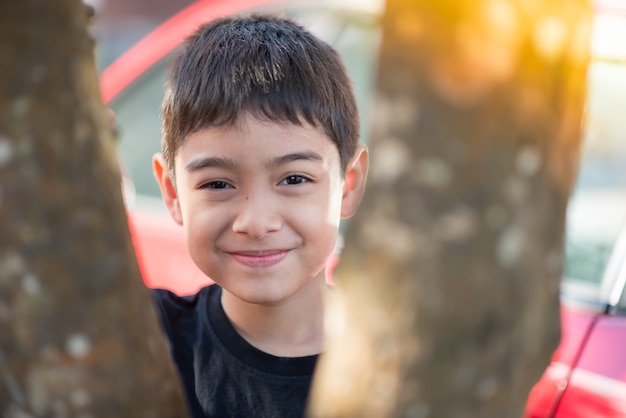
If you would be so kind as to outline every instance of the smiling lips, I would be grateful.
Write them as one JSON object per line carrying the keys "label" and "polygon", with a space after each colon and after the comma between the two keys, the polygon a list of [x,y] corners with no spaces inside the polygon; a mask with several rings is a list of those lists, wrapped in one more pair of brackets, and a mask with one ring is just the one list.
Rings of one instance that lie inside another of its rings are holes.
{"label": "smiling lips", "polygon": [[233,258],[242,264],[251,267],[268,267],[278,263],[284,259],[288,254],[290,250],[267,250],[265,251],[234,252],[230,254]]}

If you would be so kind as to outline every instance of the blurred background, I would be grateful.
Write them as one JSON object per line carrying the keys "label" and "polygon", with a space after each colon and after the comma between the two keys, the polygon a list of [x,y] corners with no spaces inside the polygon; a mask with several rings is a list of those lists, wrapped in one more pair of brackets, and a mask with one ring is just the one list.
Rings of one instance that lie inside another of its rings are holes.
{"label": "blurred background", "polygon": [[[160,150],[160,106],[167,67],[179,49],[181,41],[200,24],[227,13],[271,10],[291,17],[334,46],[343,58],[354,87],[361,116],[361,141],[369,142],[371,118],[381,116],[369,111],[374,99],[379,47],[381,39],[380,14],[385,0],[208,0],[200,2],[189,0],[85,0],[97,9],[92,29],[97,41],[97,55],[103,98],[106,105],[114,110],[119,134],[119,157],[124,176],[125,196],[135,245],[146,286],[166,288],[180,294],[191,294],[210,280],[200,272],[189,257],[181,228],[173,223],[164,209],[151,167],[151,156]],[[582,352],[590,347],[600,346],[588,358],[601,361],[601,369],[579,357],[573,357],[585,367],[585,377],[593,370],[593,384],[584,386],[592,401],[575,391],[580,368],[567,373],[567,379],[553,383],[560,391],[536,392],[557,394],[560,404],[584,415],[566,412],[560,417],[626,417],[626,358],[622,355],[626,336],[626,108],[626,0],[594,0],[596,12],[591,41],[592,58],[588,73],[588,90],[581,163],[577,183],[568,208],[563,299],[574,309],[562,311],[563,335],[561,352]],[[558,15],[553,15],[535,27],[536,44],[567,44],[569,40]],[[508,1],[476,1],[476,7],[507,6]],[[588,412],[589,405],[598,408],[613,408],[615,415]],[[607,334],[595,323],[605,319],[611,323]],[[564,401],[561,394],[567,385],[574,401]],[[554,399],[546,397],[545,410],[550,410]],[[162,26],[165,21],[185,8],[189,8]],[[608,382],[616,389],[607,392]],[[586,339],[567,338],[569,334]],[[606,335],[618,342],[607,342]],[[140,41],[158,27],[157,32]]]}
{"label": "blurred background", "polygon": [[86,3],[94,7],[96,11],[96,16],[93,22],[92,30],[98,42],[97,47],[97,54],[98,66],[101,71],[131,46],[174,14],[195,1],[192,0],[85,0]]}
{"label": "blurred background", "polygon": [[[626,108],[626,0],[594,0],[596,10],[592,38],[592,61],[589,69],[587,106],[583,157],[576,189],[572,198],[568,215],[566,282],[584,282],[599,290],[603,271],[619,235],[626,211],[626,136],[626,119],[623,115]],[[147,208],[152,212],[161,206],[158,187],[151,174],[151,155],[159,150],[160,130],[159,113],[165,70],[177,48],[177,44],[165,45],[173,37],[183,36],[183,32],[165,31],[121,58],[123,65],[110,65],[126,51],[151,32],[180,11],[199,2],[191,0],[85,0],[97,10],[92,29],[97,41],[97,61],[102,77],[105,102],[116,112],[120,138],[119,154],[126,176],[127,200],[131,209]],[[250,0],[215,1],[203,2],[205,6],[194,8],[191,16],[177,18],[168,30],[175,26],[188,33],[202,21],[230,11],[269,10],[291,16],[337,48],[344,60],[354,85],[361,114],[362,142],[369,142],[370,106],[374,92],[377,57],[381,36],[379,19],[384,0],[334,0],[269,2]],[[147,241],[156,242],[153,236]]]}
{"label": "blurred background", "polygon": [[[593,288],[599,290],[603,271],[619,235],[626,211],[626,129],[626,120],[623,116],[626,105],[626,0],[594,0],[596,11],[592,37],[592,61],[589,69],[587,106],[583,157],[576,189],[572,198],[568,215],[566,281],[593,284]],[[171,38],[184,34],[165,31],[120,59],[123,65],[114,62],[140,40],[182,10],[199,2],[191,0],[152,1],[148,0],[85,0],[97,10],[92,29],[97,41],[97,61],[102,77],[105,102],[116,112],[120,138],[119,155],[126,175],[127,199],[130,209],[148,208],[151,212],[162,207],[158,189],[151,173],[151,155],[159,150],[160,131],[159,110],[166,67],[172,58],[177,44],[165,45]],[[269,10],[289,15],[336,47],[343,57],[354,85],[361,114],[362,142],[369,142],[370,106],[374,92],[377,57],[381,36],[379,19],[384,0],[299,1],[277,2],[273,5],[264,5],[269,2],[249,0],[208,1],[186,14],[191,16],[178,18],[169,26],[183,28],[186,34],[201,21],[232,11]],[[154,236],[146,241],[157,242]]]}

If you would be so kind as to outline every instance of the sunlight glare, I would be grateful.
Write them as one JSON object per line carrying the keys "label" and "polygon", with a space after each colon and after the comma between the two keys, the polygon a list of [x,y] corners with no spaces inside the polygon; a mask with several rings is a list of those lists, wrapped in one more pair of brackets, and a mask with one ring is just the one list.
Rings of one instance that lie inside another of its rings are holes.
{"label": "sunlight glare", "polygon": [[591,44],[592,55],[596,58],[611,59],[626,59],[626,17],[622,16],[603,13],[599,13],[594,17]]}

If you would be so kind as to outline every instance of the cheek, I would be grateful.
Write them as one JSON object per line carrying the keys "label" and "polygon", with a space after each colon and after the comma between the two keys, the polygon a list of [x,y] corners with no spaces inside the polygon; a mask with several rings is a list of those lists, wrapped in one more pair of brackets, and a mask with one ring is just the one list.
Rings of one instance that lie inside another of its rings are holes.
{"label": "cheek", "polygon": [[187,248],[190,255],[197,265],[200,261],[200,258],[208,254],[207,248],[210,243],[210,238],[213,234],[210,230],[206,230],[212,226],[199,220],[197,216],[192,215],[188,218],[186,223],[184,224]]}
{"label": "cheek", "polygon": [[209,278],[220,277],[220,273],[219,268],[223,265],[216,258],[216,246],[222,234],[225,223],[223,214],[219,211],[211,210],[204,210],[195,212],[187,212],[187,221],[184,225],[186,242],[188,253],[195,265]]}
{"label": "cheek", "polygon": [[225,207],[212,207],[209,205],[203,204],[195,207],[195,209],[187,210],[183,213],[186,221],[185,227],[188,234],[193,234],[198,236],[211,235],[224,228],[226,224],[232,221],[232,211]]}
{"label": "cheek", "polygon": [[301,200],[296,203],[288,201],[284,202],[283,208],[292,207],[292,209],[287,212],[289,217],[300,225],[300,229],[307,230],[307,229],[315,231],[321,228],[331,228],[338,229],[341,217],[341,210],[342,194],[340,189],[327,184],[325,188],[319,190],[305,199]]}
{"label": "cheek", "polygon": [[199,202],[189,201],[187,205],[183,205],[184,209],[183,214],[184,221],[183,225],[185,233],[188,250],[194,260],[197,256],[204,257],[208,253],[208,249],[215,244],[215,241],[224,229],[228,227],[228,223],[231,217],[231,212],[227,210],[219,208],[213,208]]}
{"label": "cheek", "polygon": [[338,228],[341,218],[342,194],[343,196],[341,185],[337,185],[336,187],[332,187],[329,194],[329,198],[327,206],[327,222],[332,225]]}
{"label": "cheek", "polygon": [[300,206],[300,210],[292,212],[293,221],[306,241],[315,243],[316,251],[323,257],[329,256],[333,251],[337,237],[340,223],[341,203],[341,193],[333,192],[318,196],[316,200]]}

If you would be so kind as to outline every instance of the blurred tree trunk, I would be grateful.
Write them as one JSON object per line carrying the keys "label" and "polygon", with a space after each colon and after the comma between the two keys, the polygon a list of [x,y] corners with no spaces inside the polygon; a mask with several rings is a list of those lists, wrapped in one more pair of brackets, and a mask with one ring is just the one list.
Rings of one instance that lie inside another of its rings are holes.
{"label": "blurred tree trunk", "polygon": [[563,266],[565,211],[577,168],[588,63],[591,7],[588,0],[388,0],[383,23],[383,40],[380,64],[368,189],[361,208],[348,231],[342,263],[337,273],[339,302],[331,311],[328,351],[321,361],[313,390],[311,415],[327,417],[521,417],[529,389],[539,379],[559,341],[559,285]]}
{"label": "blurred tree trunk", "polygon": [[88,14],[80,0],[24,0],[0,2],[0,225],[0,413],[4,418],[37,416],[160,417],[184,416],[182,397],[148,293],[142,283],[130,239],[120,186],[120,175],[112,133],[101,102],[93,53],[93,41],[87,33]]}

